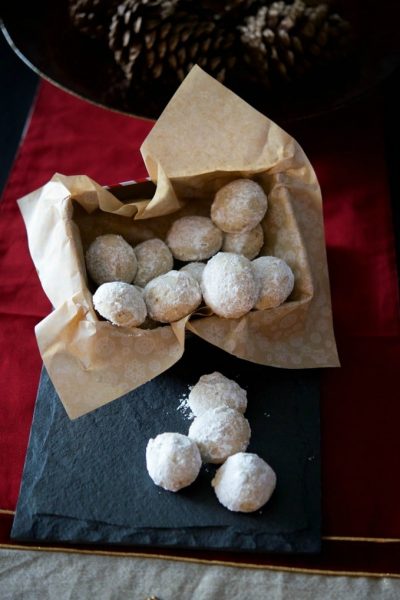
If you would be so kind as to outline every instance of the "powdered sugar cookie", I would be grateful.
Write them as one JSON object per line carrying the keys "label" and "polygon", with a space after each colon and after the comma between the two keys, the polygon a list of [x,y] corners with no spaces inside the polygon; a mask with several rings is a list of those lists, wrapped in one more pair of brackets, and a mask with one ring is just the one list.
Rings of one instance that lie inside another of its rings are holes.
{"label": "powdered sugar cookie", "polygon": [[178,433],[174,433],[166,432],[159,435],[155,438],[149,440],[146,450],[146,464],[149,475],[155,484],[166,490],[175,492],[190,485],[197,478],[202,463],[200,453],[196,444],[186,436]]}
{"label": "powdered sugar cookie", "polygon": [[217,471],[212,483],[213,487],[218,499],[222,505],[232,511],[241,512],[252,512],[261,508],[270,498],[276,486],[276,475],[272,468],[262,459],[257,454],[240,452],[229,457],[226,461]]}
{"label": "powdered sugar cookie", "polygon": [[254,259],[260,251],[264,242],[264,238],[263,229],[259,223],[254,229],[241,233],[226,233],[224,236],[224,240],[222,248],[222,252],[229,252],[241,254],[250,260]]}
{"label": "powdered sugar cookie", "polygon": [[122,282],[108,282],[99,286],[93,297],[93,303],[96,310],[99,314],[111,322],[116,325],[128,327],[139,326],[145,321],[147,313],[145,304],[141,293],[135,286]]}
{"label": "powdered sugar cookie", "polygon": [[216,193],[215,198],[211,207],[211,219],[221,230],[227,233],[239,233],[252,230],[262,220],[266,212],[268,205],[267,197],[264,191],[260,185],[253,181],[248,179],[237,179],[225,185]]}
{"label": "powdered sugar cookie", "polygon": [[200,287],[195,279],[189,273],[173,270],[152,280],[147,284],[144,290],[144,298],[147,308],[149,316],[154,320],[165,323],[176,321],[189,314],[200,305],[202,298]]}
{"label": "powdered sugar cookie", "polygon": [[201,262],[191,262],[186,265],[185,265],[179,270],[187,272],[193,276],[199,284],[201,284],[202,274],[204,270],[205,266],[205,264]]}
{"label": "powdered sugar cookie", "polygon": [[179,219],[173,223],[167,235],[166,241],[174,257],[179,260],[184,261],[199,261],[207,259],[214,255],[221,248],[223,239],[222,233],[212,222],[210,218],[199,216],[187,216]]}
{"label": "powdered sugar cookie", "polygon": [[188,436],[195,441],[199,448],[203,461],[207,463],[214,463],[218,464],[223,462],[231,455],[246,450],[250,439],[250,427],[248,421],[244,418],[242,414],[235,410],[227,407],[216,407],[218,408],[208,410],[195,418],[189,430]]}
{"label": "powdered sugar cookie", "polygon": [[227,318],[238,318],[249,312],[254,305],[257,299],[259,289],[256,283],[250,261],[243,256],[232,253],[223,253],[221,252],[209,260],[203,272],[202,281],[202,286],[203,296],[206,303],[217,315]]}
{"label": "powdered sugar cookie", "polygon": [[86,253],[86,263],[87,269],[92,279],[99,285],[107,282],[118,281],[122,281],[126,283],[131,283],[136,275],[137,267],[137,260],[133,249],[120,235],[106,234],[96,238],[89,247]]}
{"label": "powdered sugar cookie", "polygon": [[194,415],[199,416],[209,409],[224,406],[235,409],[244,414],[247,407],[247,392],[234,381],[217,372],[201,376],[199,380],[192,388],[188,398],[188,404]]}
{"label": "powdered sugar cookie", "polygon": [[285,261],[279,258],[271,256],[262,256],[251,262],[255,278],[259,287],[259,295],[254,308],[261,309],[265,309],[277,307],[283,303],[292,292],[294,285],[294,276],[292,271]]}
{"label": "powdered sugar cookie", "polygon": [[169,271],[173,268],[173,257],[167,245],[160,239],[155,238],[143,242],[137,245],[134,249],[137,261],[137,270],[134,283],[139,286],[144,287],[148,282],[156,277]]}

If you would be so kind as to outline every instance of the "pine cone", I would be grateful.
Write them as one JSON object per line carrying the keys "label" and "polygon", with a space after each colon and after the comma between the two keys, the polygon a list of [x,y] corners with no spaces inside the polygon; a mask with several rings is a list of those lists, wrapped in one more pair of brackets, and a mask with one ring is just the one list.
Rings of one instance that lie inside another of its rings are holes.
{"label": "pine cone", "polygon": [[227,70],[232,68],[236,60],[234,47],[237,36],[212,20],[204,20],[202,16],[185,9],[193,7],[190,3],[162,0],[125,0],[113,17],[109,34],[109,45],[114,54],[115,59],[122,69],[127,80],[141,82],[156,80],[162,76],[163,83],[177,84],[182,81],[193,65],[197,63],[220,81],[224,81]]}
{"label": "pine cone", "polygon": [[214,19],[219,19],[228,17],[231,18],[237,18],[241,20],[248,14],[251,9],[257,2],[257,0],[202,0],[199,4],[199,9],[210,16]]}
{"label": "pine cone", "polygon": [[243,26],[239,26],[242,42],[245,48],[244,59],[253,77],[262,77],[265,83],[269,85],[284,81],[292,81],[314,69],[325,65],[330,62],[344,57],[348,47],[349,37],[349,24],[331,9],[327,3],[323,3],[308,5],[308,1],[294,0],[293,4],[287,4],[283,1],[277,1],[261,7],[254,16],[247,17]]}
{"label": "pine cone", "polygon": [[82,33],[94,39],[107,40],[111,19],[120,1],[121,0],[69,0],[69,15],[73,25]]}

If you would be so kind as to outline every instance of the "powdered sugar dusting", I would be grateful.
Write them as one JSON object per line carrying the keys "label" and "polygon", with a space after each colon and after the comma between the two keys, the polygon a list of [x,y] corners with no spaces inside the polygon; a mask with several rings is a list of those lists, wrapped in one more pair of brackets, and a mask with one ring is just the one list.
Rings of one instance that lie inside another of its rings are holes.
{"label": "powdered sugar dusting", "polygon": [[144,287],[148,282],[156,277],[169,271],[173,268],[173,257],[167,245],[160,239],[155,238],[143,242],[137,245],[134,250],[137,260],[137,271],[134,283],[139,286]]}
{"label": "powdered sugar dusting", "polygon": [[231,252],[241,254],[250,260],[254,259],[260,251],[264,242],[264,238],[263,229],[259,223],[254,229],[241,233],[226,233],[224,236],[224,241],[222,250],[225,252]]}
{"label": "powdered sugar dusting", "polygon": [[200,285],[201,283],[202,276],[205,266],[205,264],[201,262],[190,262],[182,267],[180,270],[183,271],[187,272],[193,276]]}
{"label": "powdered sugar dusting", "polygon": [[188,398],[188,405],[197,417],[207,410],[221,406],[226,406],[244,413],[247,407],[247,394],[245,390],[239,386],[239,384],[216,371],[210,374],[203,375],[192,389]]}
{"label": "powdered sugar dusting", "polygon": [[177,409],[182,415],[186,420],[193,420],[194,416],[194,415],[190,407],[188,400],[188,393],[187,393],[178,398],[179,403]]}
{"label": "powdered sugar dusting", "polygon": [[237,254],[221,252],[209,260],[204,270],[202,280],[202,289],[205,302],[218,315],[227,318],[238,318],[250,311],[253,307],[257,299],[259,289],[256,283],[250,261],[243,256]]}
{"label": "powdered sugar dusting", "polygon": [[199,216],[183,217],[174,222],[167,235],[167,243],[174,257],[183,261],[199,261],[207,259],[214,255],[221,248],[223,240],[222,232],[214,225],[210,218]]}
{"label": "powdered sugar dusting", "polygon": [[272,468],[262,459],[257,454],[240,452],[229,457],[225,463],[219,468],[212,482],[216,494],[222,505],[232,511],[245,512],[252,512],[258,510],[269,500],[276,486],[276,475]]}
{"label": "powdered sugar dusting", "polygon": [[202,298],[200,287],[196,280],[187,272],[173,270],[152,280],[146,286],[144,292],[144,297],[149,315],[156,321],[165,322],[173,322],[189,314],[198,307],[201,302]]}
{"label": "powdered sugar dusting", "polygon": [[139,326],[145,321],[147,314],[146,307],[141,293],[135,286],[122,282],[110,282],[101,284],[93,296],[93,300],[94,306],[100,315],[107,319],[116,325],[128,327]]}
{"label": "powdered sugar dusting", "polygon": [[86,253],[86,264],[88,272],[94,281],[99,285],[103,283],[115,281],[122,281],[127,283],[131,283],[137,271],[137,260],[133,249],[120,235],[106,234],[96,238],[89,247]]}
{"label": "powdered sugar dusting", "polygon": [[268,206],[267,197],[260,185],[253,181],[248,179],[237,179],[222,187],[217,193],[211,208],[211,217],[214,223],[223,231],[229,233],[236,233],[249,231],[255,227],[263,218],[266,212]]}
{"label": "powdered sugar dusting", "polygon": [[196,417],[189,429],[188,436],[196,442],[199,448],[203,461],[217,464],[224,462],[228,456],[243,451],[247,448],[250,438],[251,433],[249,424],[242,414],[235,410],[227,407],[216,407],[218,408],[208,410],[198,417]]}
{"label": "powdered sugar dusting", "polygon": [[178,433],[167,432],[159,435],[155,438],[149,440],[146,450],[146,465],[150,476],[156,485],[160,486],[167,490],[175,492],[189,485],[196,479],[201,467],[201,459],[199,451],[195,443],[186,436]]}
{"label": "powdered sugar dusting", "polygon": [[271,256],[263,256],[254,260],[251,264],[255,278],[258,283],[260,292],[255,306],[259,309],[266,309],[276,307],[283,303],[292,292],[294,285],[294,275],[287,263],[279,258]]}

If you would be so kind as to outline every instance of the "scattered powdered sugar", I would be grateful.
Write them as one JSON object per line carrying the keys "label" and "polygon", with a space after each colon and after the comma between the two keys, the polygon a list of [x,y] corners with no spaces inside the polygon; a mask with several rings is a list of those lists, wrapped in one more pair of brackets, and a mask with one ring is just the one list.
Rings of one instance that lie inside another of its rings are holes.
{"label": "scattered powdered sugar", "polygon": [[193,420],[194,416],[195,416],[191,410],[188,400],[188,395],[187,393],[178,398],[179,404],[177,410],[181,413],[186,420]]}
{"label": "scattered powdered sugar", "polygon": [[206,303],[217,315],[227,318],[239,318],[251,310],[257,300],[259,289],[254,276],[251,262],[244,256],[232,253],[226,253],[220,252],[209,260],[203,272],[202,283],[203,296]]}

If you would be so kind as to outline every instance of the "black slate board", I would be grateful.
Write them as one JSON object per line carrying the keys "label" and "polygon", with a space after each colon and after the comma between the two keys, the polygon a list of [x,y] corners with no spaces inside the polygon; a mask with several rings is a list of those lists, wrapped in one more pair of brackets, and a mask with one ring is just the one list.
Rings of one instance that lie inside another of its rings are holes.
{"label": "black slate board", "polygon": [[[116,401],[74,421],[68,419],[45,370],[41,378],[19,500],[11,536],[16,540],[125,544],[196,548],[289,552],[319,552],[320,546],[319,378],[318,372],[309,370],[294,371],[268,368],[237,359],[197,338],[190,338],[183,358],[167,372]],[[252,428],[252,437],[249,449],[266,459],[277,472],[278,484],[271,501],[258,512],[250,514],[231,513],[219,504],[210,485],[215,466],[204,466],[198,480],[191,486],[176,494],[157,488],[150,479],[145,468],[145,449],[148,439],[164,431],[187,433],[190,423],[179,408],[180,399],[201,374],[218,370],[248,389],[249,405],[246,415]]]}

